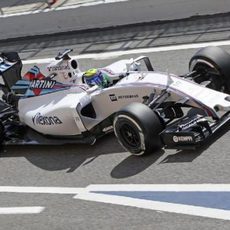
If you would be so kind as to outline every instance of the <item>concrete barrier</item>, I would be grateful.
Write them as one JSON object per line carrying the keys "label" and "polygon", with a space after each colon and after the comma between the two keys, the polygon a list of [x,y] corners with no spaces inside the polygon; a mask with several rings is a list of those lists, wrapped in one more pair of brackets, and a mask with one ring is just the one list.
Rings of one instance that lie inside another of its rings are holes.
{"label": "concrete barrier", "polygon": [[230,8],[230,0],[219,0],[217,5],[215,0],[206,0],[194,1],[186,0],[182,1],[170,0],[159,0],[155,1],[149,0],[129,0],[129,1],[98,5],[94,6],[81,7],[73,9],[63,10],[56,10],[34,14],[18,16],[15,17],[1,18],[0,29],[0,40],[30,36],[34,36],[48,34],[64,33],[70,31],[76,31],[110,27],[155,21],[170,20],[181,19],[199,15],[207,15],[228,12]]}

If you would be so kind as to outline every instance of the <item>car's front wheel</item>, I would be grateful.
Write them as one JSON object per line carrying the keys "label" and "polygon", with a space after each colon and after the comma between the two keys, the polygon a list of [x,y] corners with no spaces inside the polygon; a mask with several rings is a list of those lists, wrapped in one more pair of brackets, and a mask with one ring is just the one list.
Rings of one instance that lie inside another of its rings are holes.
{"label": "car's front wheel", "polygon": [[151,110],[148,106],[140,103],[133,103],[121,109],[115,116],[114,123],[114,131],[117,138],[121,145],[128,151],[132,154],[138,156],[154,152],[156,150],[162,147],[162,142],[159,135],[164,128],[164,124],[163,123],[155,112]]}

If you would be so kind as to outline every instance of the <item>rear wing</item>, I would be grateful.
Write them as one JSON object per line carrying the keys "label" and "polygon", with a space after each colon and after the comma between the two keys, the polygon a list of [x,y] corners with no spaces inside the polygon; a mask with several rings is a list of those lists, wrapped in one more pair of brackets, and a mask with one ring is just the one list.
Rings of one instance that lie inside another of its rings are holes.
{"label": "rear wing", "polygon": [[0,86],[4,93],[7,93],[11,91],[11,87],[19,80],[21,79],[22,62],[17,52],[2,52],[4,53],[0,53],[0,75],[2,76],[3,82],[0,83]]}

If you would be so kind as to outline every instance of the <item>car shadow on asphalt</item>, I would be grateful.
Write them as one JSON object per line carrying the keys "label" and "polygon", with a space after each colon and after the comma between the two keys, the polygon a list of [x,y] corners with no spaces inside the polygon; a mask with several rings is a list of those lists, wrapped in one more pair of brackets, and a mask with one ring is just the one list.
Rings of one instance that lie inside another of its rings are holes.
{"label": "car shadow on asphalt", "polygon": [[[96,158],[103,155],[126,153],[120,145],[114,135],[110,134],[99,140],[93,145],[80,144],[56,146],[9,146],[4,148],[1,152],[0,157],[4,157],[8,158],[13,157],[23,157],[35,166],[48,171],[55,171],[64,170],[68,173],[74,172],[78,168],[93,163]],[[110,174],[112,178],[118,179],[130,177],[139,174],[155,163],[159,164],[168,163],[178,163],[191,162],[198,157],[214,143],[219,138],[229,131],[229,127],[221,130],[204,145],[196,150],[179,150],[172,154],[168,154],[168,152],[163,149],[149,155],[139,157],[137,156],[129,155],[113,168]]]}
{"label": "car shadow on asphalt", "polygon": [[76,144],[64,145],[56,146],[58,145],[44,146],[39,145],[17,146],[8,146],[3,149],[1,153],[0,157],[23,157],[25,158],[34,165],[42,169],[50,171],[67,170],[68,173],[72,172],[82,165],[90,164],[98,157],[102,155],[111,154],[120,152],[124,151],[115,138],[113,134],[109,134],[96,142],[94,145],[82,144]]}
{"label": "car shadow on asphalt", "polygon": [[149,167],[153,164],[165,153],[163,149],[161,149],[161,150],[145,156],[134,156],[132,155],[128,157],[125,159],[114,168],[111,173],[111,177],[118,179],[120,179],[130,177],[140,173]]}
{"label": "car shadow on asphalt", "polygon": [[[65,172],[69,173],[73,172],[78,168],[89,164],[93,164],[94,160],[100,156],[105,155],[114,154],[118,154],[123,153],[127,155],[127,152],[122,148],[113,134],[109,134],[96,142],[94,145],[80,144],[69,145],[53,146],[8,146],[3,149],[1,153],[0,157],[10,158],[11,157],[23,157],[29,161],[32,164],[44,170],[51,171],[68,170]],[[123,178],[132,176],[142,172],[143,171],[154,163],[155,163],[158,158],[164,154],[164,150],[161,150],[156,153],[146,156],[140,157],[129,155],[124,159],[122,156],[122,162],[115,166],[110,175],[114,178]]]}
{"label": "car shadow on asphalt", "polygon": [[200,149],[188,150],[175,150],[175,152],[174,154],[170,154],[165,157],[160,163],[160,164],[165,163],[182,163],[191,162],[201,155],[206,149],[202,148],[198,148]]}
{"label": "car shadow on asphalt", "polygon": [[153,164],[157,162],[157,164],[172,163],[180,163],[191,162],[195,160],[197,158],[213,144],[220,138],[230,130],[227,126],[225,126],[212,136],[198,148],[193,150],[172,150],[173,153],[169,153],[168,150],[166,150],[162,149],[156,152],[149,155],[140,157],[134,156],[130,156],[124,160],[112,170],[111,175],[114,178],[119,179],[128,177],[133,176],[143,171],[147,168],[151,166]]}

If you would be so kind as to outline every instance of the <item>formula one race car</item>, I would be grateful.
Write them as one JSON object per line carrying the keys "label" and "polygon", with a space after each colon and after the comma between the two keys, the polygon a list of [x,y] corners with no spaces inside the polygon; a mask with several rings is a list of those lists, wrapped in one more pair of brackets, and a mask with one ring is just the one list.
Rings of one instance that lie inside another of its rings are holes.
{"label": "formula one race car", "polygon": [[54,61],[42,72],[36,65],[21,78],[22,63],[17,53],[1,53],[0,70],[4,82],[1,86],[3,93],[1,102],[0,125],[0,140],[3,145],[14,144],[52,144],[85,143],[93,144],[96,139],[113,130],[118,140],[125,149],[135,155],[141,155],[153,152],[161,147],[178,149],[189,148],[194,148],[200,145],[222,127],[227,124],[230,119],[229,113],[230,107],[230,55],[218,47],[207,47],[198,51],[191,59],[189,63],[189,73],[182,76],[159,72],[154,70],[148,57],[140,57],[134,60],[121,60],[101,69],[110,76],[110,84],[103,88],[97,85],[87,85],[79,68],[77,61],[70,58],[69,54],[70,50],[66,50],[58,55]]}

